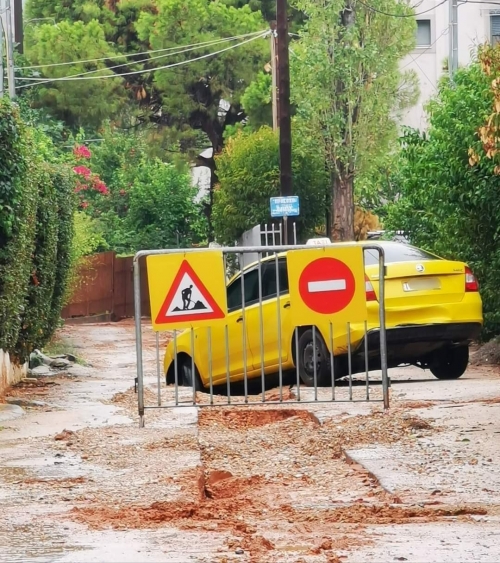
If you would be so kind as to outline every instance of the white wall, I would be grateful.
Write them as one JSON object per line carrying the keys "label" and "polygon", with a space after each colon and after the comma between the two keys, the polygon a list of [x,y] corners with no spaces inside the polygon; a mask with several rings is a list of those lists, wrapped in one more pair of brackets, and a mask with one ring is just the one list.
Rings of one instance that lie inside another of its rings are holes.
{"label": "white wall", "polygon": [[9,354],[0,349],[0,399],[8,387],[17,383],[23,378],[26,377],[27,371],[27,364],[20,366],[12,362],[9,356]]}
{"label": "white wall", "polygon": [[[415,9],[417,16],[417,20],[430,20],[431,28],[431,46],[417,48],[401,62],[401,69],[413,69],[418,74],[420,85],[420,97],[417,105],[410,109],[402,119],[402,125],[406,125],[423,130],[428,126],[424,105],[433,96],[437,93],[437,87],[440,77],[449,72],[442,69],[449,56],[449,0],[439,7],[440,0],[424,0]],[[490,34],[490,11],[495,10],[500,10],[500,3],[487,3],[483,4],[459,3],[458,12],[458,50],[459,66],[464,66],[469,63],[477,45],[491,39]],[[424,14],[428,9],[433,9]]]}

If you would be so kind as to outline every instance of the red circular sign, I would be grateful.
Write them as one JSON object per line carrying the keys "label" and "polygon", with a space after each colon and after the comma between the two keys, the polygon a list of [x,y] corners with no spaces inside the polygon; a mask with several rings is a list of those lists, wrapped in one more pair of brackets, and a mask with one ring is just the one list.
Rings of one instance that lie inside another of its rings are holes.
{"label": "red circular sign", "polygon": [[354,275],[346,264],[339,260],[329,257],[324,257],[316,260],[307,265],[299,278],[299,291],[305,305],[315,312],[323,314],[333,314],[341,311],[348,306],[354,296],[355,290],[355,282]]}

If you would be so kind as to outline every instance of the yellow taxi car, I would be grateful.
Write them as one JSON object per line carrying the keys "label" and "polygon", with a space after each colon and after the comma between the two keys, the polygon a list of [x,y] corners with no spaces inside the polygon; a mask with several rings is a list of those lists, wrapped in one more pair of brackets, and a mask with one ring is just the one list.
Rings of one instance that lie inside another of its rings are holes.
{"label": "yellow taxi car", "polygon": [[[164,363],[167,384],[174,383],[176,366],[178,384],[202,389],[208,387],[211,379],[213,385],[244,380],[278,372],[280,364],[284,371],[294,369],[298,361],[300,380],[307,386],[314,385],[314,362],[316,362],[316,385],[329,385],[331,381],[330,357],[333,350],[335,379],[348,375],[348,328],[336,327],[332,338],[329,322],[319,321],[314,331],[312,326],[293,326],[291,322],[286,253],[261,260],[260,273],[258,264],[252,264],[233,277],[227,284],[228,315],[223,322],[214,324],[211,328],[196,328],[182,332],[167,347]],[[377,241],[384,248],[386,269],[385,290],[388,368],[406,364],[427,368],[439,379],[454,379],[462,376],[468,365],[470,342],[478,337],[482,326],[482,304],[477,280],[466,263],[442,259],[428,252],[404,243]],[[368,369],[380,369],[380,334],[378,293],[379,279],[378,252],[367,248],[364,253],[368,326],[350,325],[351,371],[357,373],[365,370],[365,349],[368,348]],[[262,293],[262,307],[259,300],[259,285]],[[298,331],[298,346],[296,350],[296,331]]]}

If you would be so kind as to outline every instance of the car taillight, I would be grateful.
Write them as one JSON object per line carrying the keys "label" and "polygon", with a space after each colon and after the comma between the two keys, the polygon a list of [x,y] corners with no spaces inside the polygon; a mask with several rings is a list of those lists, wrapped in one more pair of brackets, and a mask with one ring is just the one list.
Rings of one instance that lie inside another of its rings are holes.
{"label": "car taillight", "polygon": [[373,286],[367,275],[365,273],[365,281],[366,301],[368,302],[372,301],[376,301],[377,299]]}
{"label": "car taillight", "polygon": [[475,292],[479,291],[479,284],[471,269],[467,266],[465,269],[465,291],[468,292]]}

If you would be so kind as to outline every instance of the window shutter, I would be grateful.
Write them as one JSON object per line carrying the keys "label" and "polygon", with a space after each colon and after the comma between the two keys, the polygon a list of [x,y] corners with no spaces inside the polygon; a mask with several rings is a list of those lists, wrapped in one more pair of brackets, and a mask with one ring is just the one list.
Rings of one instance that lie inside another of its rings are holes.
{"label": "window shutter", "polygon": [[491,28],[491,40],[493,44],[495,44],[500,41],[500,14],[492,14],[491,16],[490,14]]}

